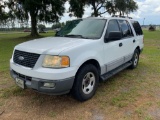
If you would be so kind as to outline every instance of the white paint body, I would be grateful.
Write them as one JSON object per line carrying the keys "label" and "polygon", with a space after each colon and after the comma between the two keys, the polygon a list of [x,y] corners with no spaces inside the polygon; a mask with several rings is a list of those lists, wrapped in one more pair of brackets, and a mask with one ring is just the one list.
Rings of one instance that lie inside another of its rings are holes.
{"label": "white paint body", "polygon": [[[109,70],[105,70],[107,69],[105,66],[110,63],[118,59],[134,53],[134,51],[138,45],[142,50],[143,48],[143,36],[136,36],[134,29],[131,26],[134,35],[134,37],[120,40],[118,41],[106,43],[104,41],[104,37],[106,32],[107,26],[107,22],[102,35],[100,39],[84,39],[78,38],[56,37],[50,37],[29,41],[18,45],[13,49],[32,53],[42,54],[41,55],[36,64],[34,68],[29,68],[18,65],[13,62],[13,56],[10,61],[10,65],[13,70],[21,74],[32,77],[37,78],[51,80],[59,80],[69,78],[75,76],[78,70],[83,63],[87,61],[92,59],[97,60],[101,68],[101,75],[105,73],[107,71],[111,70],[113,68],[108,68]],[[70,67],[66,68],[57,69],[47,68],[42,67],[42,63],[45,56],[46,55],[56,55],[63,56],[61,55],[69,56],[70,60]],[[119,48],[119,44],[121,42],[123,43],[123,47]],[[116,19],[118,18],[105,18],[109,21],[111,19]],[[133,44],[133,39],[137,42]],[[129,20],[127,19],[130,24],[132,26]],[[119,18],[119,19],[123,19],[124,20],[123,18]],[[122,62],[126,62],[125,60]]]}

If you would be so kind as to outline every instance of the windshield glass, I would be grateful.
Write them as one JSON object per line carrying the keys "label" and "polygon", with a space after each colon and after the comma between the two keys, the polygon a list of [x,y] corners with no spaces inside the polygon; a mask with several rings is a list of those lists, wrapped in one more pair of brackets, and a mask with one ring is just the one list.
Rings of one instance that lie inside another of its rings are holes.
{"label": "windshield glass", "polygon": [[67,22],[65,26],[56,34],[56,36],[65,37],[75,37],[79,38],[92,39],[99,39],[101,37],[105,26],[106,20],[102,19],[77,19],[79,20],[75,20]]}

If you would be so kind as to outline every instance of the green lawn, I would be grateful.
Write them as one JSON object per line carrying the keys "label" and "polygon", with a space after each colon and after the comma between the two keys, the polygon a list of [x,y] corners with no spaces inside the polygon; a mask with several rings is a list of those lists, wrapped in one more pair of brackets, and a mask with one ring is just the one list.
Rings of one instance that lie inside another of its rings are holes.
{"label": "green lawn", "polygon": [[[145,45],[144,50],[140,57],[139,65],[136,69],[132,70],[127,69],[123,71],[111,78],[107,81],[99,85],[96,95],[90,100],[83,103],[78,102],[71,97],[70,95],[56,96],[43,95],[35,92],[32,90],[23,90],[15,85],[9,74],[9,60],[11,57],[14,46],[20,43],[32,39],[24,37],[29,33],[13,34],[0,34],[0,119],[6,120],[12,117],[13,120],[22,119],[36,119],[45,120],[43,119],[51,120],[55,119],[62,120],[71,120],[69,119],[78,120],[159,120],[160,116],[160,31],[151,32],[147,31],[144,31],[145,38],[144,41]],[[44,36],[44,37],[53,35],[53,33],[48,33],[46,34],[40,34]],[[4,113],[1,115],[2,111]]]}
{"label": "green lawn", "polygon": [[[9,70],[9,61],[11,57],[13,49],[14,49],[14,46],[20,43],[30,40],[34,39],[35,38],[24,37],[30,34],[28,33],[12,33],[10,34],[0,34],[0,71],[5,71]],[[52,32],[47,33],[41,34],[41,37],[53,36],[55,34]]]}

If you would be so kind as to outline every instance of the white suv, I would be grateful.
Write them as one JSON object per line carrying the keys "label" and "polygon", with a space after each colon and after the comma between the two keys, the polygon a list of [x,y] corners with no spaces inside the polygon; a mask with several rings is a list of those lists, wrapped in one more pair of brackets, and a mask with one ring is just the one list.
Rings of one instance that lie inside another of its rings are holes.
{"label": "white suv", "polygon": [[17,85],[23,88],[30,88],[39,92],[47,94],[51,94],[56,95],[65,94],[71,92],[76,99],[80,101],[84,101],[89,99],[95,94],[99,81],[104,81],[115,74],[128,67],[133,69],[138,65],[139,57],[144,45],[143,42],[143,33],[140,26],[138,22],[134,20],[126,18],[110,17],[112,18],[91,18],[79,19],[68,22],[60,31],[56,33],[56,37],[49,37],[45,38],[37,39],[30,41],[17,45],[14,49],[13,55],[10,61],[10,67],[11,75],[15,80]]}

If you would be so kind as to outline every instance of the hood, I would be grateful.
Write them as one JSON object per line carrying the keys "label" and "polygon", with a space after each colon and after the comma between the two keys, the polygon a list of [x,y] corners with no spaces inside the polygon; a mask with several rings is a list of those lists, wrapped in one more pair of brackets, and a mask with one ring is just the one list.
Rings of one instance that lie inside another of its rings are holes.
{"label": "hood", "polygon": [[22,43],[16,46],[15,49],[23,51],[35,53],[42,54],[50,54],[57,55],[64,50],[70,48],[74,46],[74,47],[77,46],[88,43],[88,42],[92,40],[85,39],[75,38],[59,37],[48,37],[46,38],[36,39],[34,40]]}

